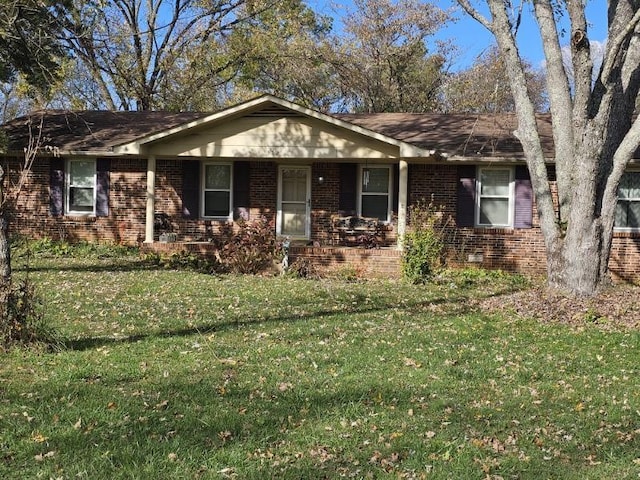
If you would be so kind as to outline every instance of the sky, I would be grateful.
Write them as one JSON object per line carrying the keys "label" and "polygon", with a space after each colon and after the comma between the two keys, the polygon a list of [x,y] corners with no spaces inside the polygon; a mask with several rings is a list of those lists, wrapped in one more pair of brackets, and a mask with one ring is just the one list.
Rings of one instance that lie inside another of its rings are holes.
{"label": "sky", "polygon": [[[436,38],[442,40],[450,40],[457,46],[459,51],[452,66],[452,70],[459,70],[467,67],[493,44],[492,35],[481,25],[465,13],[456,5],[455,0],[432,0],[443,9],[454,8],[457,21],[438,32]],[[544,58],[535,21],[530,17],[523,20],[518,36],[523,55],[535,67],[544,67]],[[592,42],[603,43],[606,39],[607,0],[585,0],[587,4],[587,18],[590,22],[589,37]],[[334,25],[339,26],[339,12],[354,5],[350,0],[307,0],[308,5],[317,12],[328,15],[334,18]],[[476,4],[481,2],[472,2]]]}

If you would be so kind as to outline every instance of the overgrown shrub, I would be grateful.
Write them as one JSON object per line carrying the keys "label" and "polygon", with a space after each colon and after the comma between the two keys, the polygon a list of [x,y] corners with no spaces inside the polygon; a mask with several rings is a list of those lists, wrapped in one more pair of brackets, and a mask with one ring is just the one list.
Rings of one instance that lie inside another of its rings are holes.
{"label": "overgrown shrub", "polygon": [[33,284],[26,279],[18,283],[5,285],[0,285],[0,340],[2,349],[7,349],[15,345],[21,345],[39,343],[50,343],[53,337],[46,329],[43,322],[43,317]]}
{"label": "overgrown shrub", "polygon": [[176,252],[169,254],[160,254],[153,252],[145,254],[144,259],[146,263],[159,266],[168,269],[184,269],[193,270],[198,272],[213,273],[220,271],[221,267],[215,259],[205,258],[197,254],[184,251]]}
{"label": "overgrown shrub", "polygon": [[308,279],[319,278],[319,274],[316,269],[312,262],[307,258],[303,257],[299,257],[292,263],[291,263],[287,272],[288,275],[298,278],[303,278]]}
{"label": "overgrown shrub", "polygon": [[249,222],[240,219],[238,230],[223,236],[220,240],[220,262],[227,272],[242,274],[254,274],[262,272],[271,266],[278,252],[277,244],[273,226],[264,216],[257,220]]}
{"label": "overgrown shrub", "polygon": [[414,284],[425,283],[443,266],[444,238],[444,224],[432,202],[428,203],[422,201],[409,208],[410,227],[404,237],[403,242],[404,248],[401,263],[402,275],[408,281]]}

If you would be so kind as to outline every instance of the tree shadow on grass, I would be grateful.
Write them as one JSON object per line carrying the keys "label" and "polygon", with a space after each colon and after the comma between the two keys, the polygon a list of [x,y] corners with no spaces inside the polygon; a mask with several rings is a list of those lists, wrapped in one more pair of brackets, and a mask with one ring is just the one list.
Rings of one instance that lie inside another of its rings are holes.
{"label": "tree shadow on grass", "polygon": [[[123,337],[89,337],[63,340],[60,344],[62,349],[67,350],[82,351],[109,345],[130,344],[156,338],[175,338],[206,334],[214,332],[224,332],[249,326],[274,323],[294,323],[333,318],[349,314],[353,315],[374,314],[397,309],[426,312],[430,311],[437,315],[445,316],[452,315],[463,315],[477,310],[476,305],[469,300],[472,295],[478,296],[478,292],[466,292],[460,291],[458,295],[444,295],[440,297],[431,299],[406,303],[400,306],[394,303],[388,303],[380,305],[364,306],[366,298],[365,294],[357,294],[350,305],[345,305],[344,310],[326,309],[318,310],[304,315],[296,314],[272,316],[257,318],[238,317],[220,322],[210,322],[190,327],[136,334]],[[499,291],[490,293],[484,296],[497,296],[512,292],[515,288],[506,286]]]}
{"label": "tree shadow on grass", "polygon": [[140,271],[163,270],[163,267],[144,259],[140,259],[125,261],[114,259],[102,259],[100,263],[93,261],[84,265],[76,259],[71,259],[70,263],[63,265],[59,263],[48,265],[18,265],[12,269],[15,272],[63,272],[67,271],[72,272],[85,272],[89,273],[112,272],[127,272]]}

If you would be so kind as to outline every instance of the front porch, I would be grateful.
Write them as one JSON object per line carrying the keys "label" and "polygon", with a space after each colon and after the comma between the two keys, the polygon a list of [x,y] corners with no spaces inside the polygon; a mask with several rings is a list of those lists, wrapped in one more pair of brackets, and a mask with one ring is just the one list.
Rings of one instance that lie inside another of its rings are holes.
{"label": "front porch", "polygon": [[[368,249],[360,247],[292,245],[289,250],[289,263],[291,264],[299,259],[306,259],[320,275],[330,274],[344,268],[351,267],[360,278],[400,278],[400,269],[401,251],[394,247],[374,249]],[[183,253],[193,254],[208,258],[215,258],[216,252],[215,246],[209,242],[156,242],[142,244],[142,252],[169,255]]]}

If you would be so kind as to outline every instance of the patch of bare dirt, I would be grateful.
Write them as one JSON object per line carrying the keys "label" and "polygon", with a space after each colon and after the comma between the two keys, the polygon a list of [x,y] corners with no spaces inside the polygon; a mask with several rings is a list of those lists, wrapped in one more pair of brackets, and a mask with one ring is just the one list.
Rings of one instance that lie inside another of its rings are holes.
{"label": "patch of bare dirt", "polygon": [[578,326],[590,324],[612,329],[629,328],[640,328],[640,286],[618,285],[604,290],[594,297],[586,298],[571,297],[542,287],[537,287],[509,294],[487,298],[480,301],[480,307],[487,312],[499,312],[503,314],[513,313],[524,318],[531,318],[544,323],[560,323]]}

